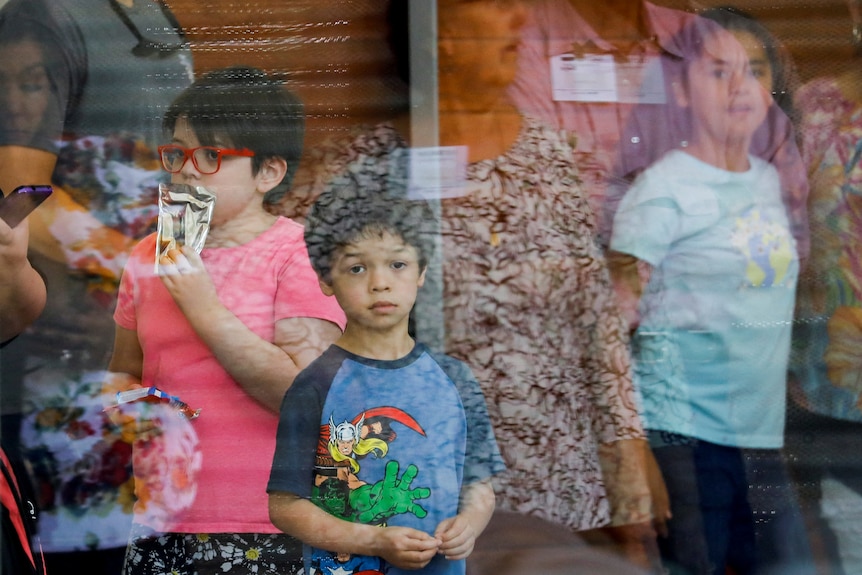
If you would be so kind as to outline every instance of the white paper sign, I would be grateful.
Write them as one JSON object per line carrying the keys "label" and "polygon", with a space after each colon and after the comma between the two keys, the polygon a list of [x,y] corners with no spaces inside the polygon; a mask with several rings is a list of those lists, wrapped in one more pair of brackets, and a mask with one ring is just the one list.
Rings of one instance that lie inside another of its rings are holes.
{"label": "white paper sign", "polygon": [[562,54],[551,58],[551,78],[554,101],[613,102],[617,101],[617,86],[614,60],[611,55],[587,55],[582,58],[577,58],[571,54]]}
{"label": "white paper sign", "polygon": [[441,146],[433,147],[410,148],[410,172],[409,197],[413,199],[420,199],[431,200],[461,195],[466,183],[468,151],[468,146]]}
{"label": "white paper sign", "polygon": [[654,56],[634,59],[623,63],[617,63],[612,54],[586,54],[580,58],[569,53],[553,56],[550,60],[552,94],[554,101],[563,101],[662,104],[666,102],[665,87],[660,57]]}

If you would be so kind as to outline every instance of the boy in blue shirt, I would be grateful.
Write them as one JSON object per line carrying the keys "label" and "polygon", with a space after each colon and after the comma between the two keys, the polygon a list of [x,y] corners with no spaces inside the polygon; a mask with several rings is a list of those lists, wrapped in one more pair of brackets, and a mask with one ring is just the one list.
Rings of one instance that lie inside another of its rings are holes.
{"label": "boy in blue shirt", "polygon": [[403,199],[397,181],[388,180],[389,190],[375,189],[385,183],[359,182],[349,173],[320,196],[308,217],[304,238],[323,293],[335,296],[349,319],[342,337],[299,375],[284,397],[270,482],[270,515],[274,525],[307,543],[306,564],[321,573],[400,573],[421,568],[421,573],[464,574],[465,560],[494,510],[494,493],[488,478],[504,468],[493,434],[480,388],[466,365],[414,341],[408,333],[408,320],[433,250],[433,215],[426,203]]}

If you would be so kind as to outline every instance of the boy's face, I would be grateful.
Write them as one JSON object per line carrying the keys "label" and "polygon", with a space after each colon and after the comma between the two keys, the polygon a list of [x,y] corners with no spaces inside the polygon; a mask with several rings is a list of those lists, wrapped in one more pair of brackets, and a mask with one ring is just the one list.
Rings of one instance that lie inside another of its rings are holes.
{"label": "boy's face", "polygon": [[675,94],[679,104],[690,108],[693,122],[694,139],[714,147],[748,146],[754,133],[764,120],[771,101],[771,95],[763,86],[752,68],[749,56],[736,38],[728,31],[720,30],[706,36],[701,56],[689,63],[685,85],[675,85]]}
{"label": "boy's face", "polygon": [[348,318],[348,329],[362,329],[379,333],[403,329],[405,335],[409,314],[416,300],[418,290],[424,283],[425,271],[420,269],[418,251],[412,246],[405,244],[400,236],[385,233],[362,238],[337,250],[333,257],[330,284],[321,280],[321,288],[326,295],[334,295]]}

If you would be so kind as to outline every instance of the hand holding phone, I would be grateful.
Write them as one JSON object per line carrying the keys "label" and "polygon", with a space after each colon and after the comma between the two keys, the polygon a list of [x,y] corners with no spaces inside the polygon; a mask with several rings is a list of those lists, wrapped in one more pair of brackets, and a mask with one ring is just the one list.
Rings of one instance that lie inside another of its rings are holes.
{"label": "hand holding phone", "polygon": [[52,194],[53,188],[49,185],[31,185],[27,186],[19,186],[13,192],[7,196],[0,198],[0,219],[3,219],[11,228],[15,227]]}

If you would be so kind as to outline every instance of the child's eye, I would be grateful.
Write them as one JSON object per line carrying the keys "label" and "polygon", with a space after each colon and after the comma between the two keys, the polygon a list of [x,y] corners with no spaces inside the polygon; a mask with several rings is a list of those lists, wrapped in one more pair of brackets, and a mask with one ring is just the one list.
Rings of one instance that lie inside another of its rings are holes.
{"label": "child's eye", "polygon": [[766,69],[762,67],[755,67],[750,70],[751,75],[756,78],[763,78],[766,74]]}
{"label": "child's eye", "polygon": [[398,270],[406,268],[408,264],[406,262],[398,261],[397,262],[393,262],[391,265],[392,268]]}
{"label": "child's eye", "polygon": [[365,269],[366,268],[362,265],[357,264],[357,265],[350,266],[348,269],[348,273],[353,274],[357,274],[362,273]]}
{"label": "child's eye", "polygon": [[38,93],[44,91],[47,87],[45,83],[36,81],[26,82],[20,84],[20,89],[24,92],[29,94],[33,94]]}

